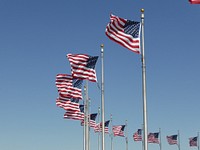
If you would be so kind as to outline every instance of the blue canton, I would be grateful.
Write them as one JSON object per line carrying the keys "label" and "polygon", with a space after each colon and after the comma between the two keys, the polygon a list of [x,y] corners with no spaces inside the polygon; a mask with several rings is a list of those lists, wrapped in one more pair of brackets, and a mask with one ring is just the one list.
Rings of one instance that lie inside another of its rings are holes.
{"label": "blue canton", "polygon": [[81,89],[82,87],[83,80],[75,79],[73,79],[73,87],[77,87],[77,88]]}
{"label": "blue canton", "polygon": [[126,34],[130,34],[131,35],[135,38],[138,38],[139,34],[140,22],[138,22],[127,20],[127,21],[124,26],[124,31]]}
{"label": "blue canton", "polygon": [[89,68],[90,68],[94,69],[95,67],[96,61],[97,63],[98,56],[93,56],[95,57],[89,56],[89,58],[88,58],[86,67]]}

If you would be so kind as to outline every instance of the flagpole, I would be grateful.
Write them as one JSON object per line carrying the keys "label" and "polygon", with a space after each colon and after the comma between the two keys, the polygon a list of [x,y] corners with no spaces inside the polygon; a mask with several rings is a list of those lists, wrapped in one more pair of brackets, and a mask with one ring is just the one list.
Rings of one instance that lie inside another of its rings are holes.
{"label": "flagpole", "polygon": [[161,128],[159,128],[160,140],[160,145],[159,143],[160,147],[160,150],[162,150],[161,137]]}
{"label": "flagpole", "polygon": [[198,145],[197,146],[198,150],[199,150],[199,131],[197,134],[197,143]]}
{"label": "flagpole", "polygon": [[180,134],[178,129],[178,136],[179,140],[178,145],[178,149],[180,150]]}
{"label": "flagpole", "polygon": [[126,150],[128,150],[128,130],[127,127],[128,129],[127,124],[127,119],[125,124],[126,132]]}
{"label": "flagpole", "polygon": [[90,110],[91,102],[89,96],[88,97],[88,150],[90,150],[90,113],[91,115]]}
{"label": "flagpole", "polygon": [[[144,139],[142,135],[142,150],[144,150]],[[142,134],[144,131],[144,125],[142,123]]]}
{"label": "flagpole", "polygon": [[101,85],[101,108],[102,122],[101,120],[102,124],[102,150],[106,149],[105,148],[105,126],[104,111],[104,46],[105,45],[101,44],[101,60],[102,70],[101,74],[102,72],[101,78],[102,76]]}
{"label": "flagpole", "polygon": [[112,129],[113,125],[112,120],[112,113],[110,116],[111,128],[110,136],[111,138],[111,150],[113,150],[113,133]]}
{"label": "flagpole", "polygon": [[[98,132],[98,150],[100,150],[100,132]],[[100,107],[98,107],[98,122],[100,125]]]}
{"label": "flagpole", "polygon": [[[86,117],[85,112],[85,102],[86,104],[85,100],[85,98],[83,102],[84,108],[84,118],[83,131],[83,150],[85,150],[85,146],[86,142],[85,141],[85,133],[86,125],[85,127],[86,119],[85,115]],[[85,86],[84,87],[84,95],[86,93]]]}
{"label": "flagpole", "polygon": [[85,119],[84,117],[85,121],[85,150],[89,150],[89,135],[88,120],[88,82],[86,79],[86,86],[84,87],[85,95],[85,106],[84,110],[85,114]]}
{"label": "flagpole", "polygon": [[144,9],[141,9],[141,23],[142,39],[142,46],[141,48],[142,54],[141,58],[142,62],[142,86],[143,84],[142,88],[143,90],[142,89],[143,101],[143,115],[144,131],[144,150],[148,150],[148,146],[147,135],[148,133],[147,128],[148,130],[147,125],[147,108],[146,93],[146,68],[145,61],[144,46]]}

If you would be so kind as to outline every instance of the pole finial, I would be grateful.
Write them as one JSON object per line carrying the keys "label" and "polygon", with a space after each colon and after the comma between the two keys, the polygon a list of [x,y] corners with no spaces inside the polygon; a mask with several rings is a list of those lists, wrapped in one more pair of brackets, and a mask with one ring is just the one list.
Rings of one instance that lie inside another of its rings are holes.
{"label": "pole finial", "polygon": [[101,44],[101,53],[103,53],[104,49],[103,51],[104,47],[104,44]]}
{"label": "pole finial", "polygon": [[144,9],[142,7],[141,12],[144,13]]}

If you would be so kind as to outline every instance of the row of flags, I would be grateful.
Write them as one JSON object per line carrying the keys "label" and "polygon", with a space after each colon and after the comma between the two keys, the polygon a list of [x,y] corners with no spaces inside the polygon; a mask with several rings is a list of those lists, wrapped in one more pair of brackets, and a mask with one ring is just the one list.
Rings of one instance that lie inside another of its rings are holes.
{"label": "row of flags", "polygon": [[[82,98],[82,86],[83,80],[87,80],[93,82],[97,82],[97,78],[95,70],[95,66],[99,56],[92,56],[85,54],[67,54],[67,57],[71,66],[71,74],[58,74],[56,77],[56,86],[58,90],[58,96],[56,100],[56,105],[61,108],[65,109],[64,118],[67,119],[80,120],[82,125],[84,124],[84,120],[85,116],[84,111],[84,105],[78,103]],[[121,18],[112,14],[110,16],[110,22],[107,24],[105,33],[109,39],[110,39],[135,53],[140,54],[140,37],[141,23],[139,22],[133,21],[126,19]],[[102,123],[96,123],[95,120],[97,114],[90,114],[89,121],[89,126],[93,128],[95,132],[102,132]],[[113,126],[112,129],[114,136],[124,136],[124,131],[125,125],[121,125],[119,126]],[[149,133],[148,138],[148,143],[159,143],[158,137],[160,133]],[[137,130],[139,131],[133,135],[134,141],[142,141],[141,131]],[[166,139],[173,141],[171,144],[176,144],[177,136],[170,136]],[[104,123],[105,127],[105,133],[109,133],[108,127],[110,120],[109,120]],[[200,4],[200,0],[189,0],[191,4]],[[195,143],[195,138],[191,138],[190,142],[192,146],[196,146]]]}
{"label": "row of flags", "polygon": [[[90,56],[86,54],[67,54],[67,57],[70,63],[71,67],[71,74],[57,74],[55,83],[58,90],[58,96],[56,100],[56,105],[61,108],[62,108],[66,111],[64,114],[64,119],[66,119],[79,120],[82,127],[83,125],[84,127],[84,116],[85,118],[84,109],[84,105],[80,104],[79,101],[83,100],[82,93],[82,88],[83,80],[88,80],[92,82],[97,82],[97,79],[95,69],[95,65],[98,59],[98,56]],[[95,133],[98,132],[102,132],[102,123],[96,123],[97,113],[93,113],[89,115],[88,127],[93,128]],[[124,131],[125,125],[121,125],[117,126],[113,126],[112,131],[114,134],[114,136],[125,136]],[[109,134],[109,126],[110,120],[108,120],[104,123],[105,129],[105,133]]]}
{"label": "row of flags", "polygon": [[[154,132],[156,133],[149,133],[148,136],[148,143],[153,143],[158,144],[160,143],[159,138],[159,132]],[[174,135],[166,136],[167,141],[169,145],[175,145],[178,144],[176,145],[180,144],[178,142],[178,136],[180,135],[176,134]],[[142,129],[138,129],[133,135],[133,140],[137,142],[138,141],[142,141]],[[193,137],[189,138],[189,146],[194,147],[192,146],[196,146],[197,148],[198,144],[198,136]]]}
{"label": "row of flags", "polygon": [[[83,100],[82,93],[82,88],[83,80],[88,80],[93,82],[97,81],[95,69],[94,70],[98,57],[98,56],[93,57],[86,54],[67,54],[67,57],[70,63],[71,67],[71,74],[57,74],[55,83],[58,90],[58,96],[56,100],[56,105],[61,108],[62,108],[66,111],[64,114],[64,119],[67,119],[80,120],[80,121],[84,120],[84,105],[80,104],[79,101]],[[91,120],[93,120],[92,117]]]}
{"label": "row of flags", "polygon": [[[79,104],[79,101],[82,100],[82,86],[83,80],[87,80],[93,82],[97,82],[97,78],[95,70],[95,66],[99,56],[92,56],[85,54],[67,54],[67,57],[71,66],[71,74],[58,74],[56,77],[56,86],[58,89],[58,97],[56,100],[56,105],[62,108],[66,111],[63,118],[67,119],[80,120],[83,127],[84,123],[84,116],[85,118],[84,109],[84,105]],[[112,14],[110,17],[111,22],[107,25],[106,30],[106,35],[111,39],[134,52],[140,53],[140,40],[139,36],[140,30],[140,22],[136,22],[125,19],[120,18]],[[102,122],[97,124],[95,120],[98,114],[94,113],[90,115],[88,125],[95,130],[93,132],[102,132]],[[112,132],[114,136],[118,136],[125,137],[124,132],[126,125],[117,125],[112,127]],[[109,126],[110,120],[106,120],[104,124],[105,129],[105,133],[109,134]]]}

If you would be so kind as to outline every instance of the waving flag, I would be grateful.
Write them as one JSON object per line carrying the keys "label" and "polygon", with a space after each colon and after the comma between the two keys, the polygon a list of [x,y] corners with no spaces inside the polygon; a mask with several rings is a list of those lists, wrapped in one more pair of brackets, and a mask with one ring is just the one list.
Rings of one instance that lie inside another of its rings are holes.
{"label": "waving flag", "polygon": [[118,135],[119,136],[124,137],[125,136],[124,133],[125,125],[122,125],[122,127]]}
{"label": "waving flag", "polygon": [[121,130],[122,126],[120,125],[115,125],[117,126],[113,126],[112,129],[114,136],[118,136]]}
{"label": "waving flag", "polygon": [[134,141],[142,141],[142,129],[138,129],[137,132],[134,133],[133,136]]}
{"label": "waving flag", "polygon": [[200,0],[190,0],[188,1],[192,4],[200,4]]}
{"label": "waving flag", "polygon": [[82,86],[83,80],[75,79],[70,75],[66,74],[58,74],[56,77],[56,85],[58,89],[59,95],[66,98],[71,98],[82,99],[82,88],[81,90]]}
{"label": "waving flag", "polygon": [[[102,123],[99,123],[94,127],[94,131],[97,132],[102,132]],[[107,133],[109,133],[109,128],[108,128],[110,120],[109,120],[104,123],[105,127],[105,128],[104,132]]]}
{"label": "waving flag", "polygon": [[140,54],[140,30],[141,26],[140,22],[133,21],[121,18],[112,14],[110,16],[110,23],[106,26],[106,30],[105,32],[108,37],[112,40],[123,46],[128,49],[136,53]]}
{"label": "waving flag", "polygon": [[73,77],[71,75],[65,74],[57,74],[56,76],[56,80],[55,84],[56,82],[56,87],[59,88],[65,87],[63,88],[68,87],[72,87],[72,85]]}
{"label": "waving flag", "polygon": [[95,67],[98,57],[99,56],[91,56],[84,54],[68,54],[67,57],[69,60],[71,67],[72,72],[72,76],[75,78],[82,79],[80,80],[86,79],[93,82],[97,82],[96,71],[95,72]]}
{"label": "waving flag", "polygon": [[172,145],[179,143],[177,141],[177,139],[178,135],[170,135],[172,136],[168,136],[166,137],[169,144]]}
{"label": "waving flag", "polygon": [[189,138],[189,143],[190,147],[197,146],[197,141],[198,137],[191,137],[193,138]]}
{"label": "waving flag", "polygon": [[76,111],[80,111],[79,104],[78,102],[80,101],[77,99],[67,99],[62,97],[58,97],[56,101],[56,104],[57,106],[62,108],[67,111],[69,110]]}
{"label": "waving flag", "polygon": [[84,118],[84,105],[79,105],[79,109],[80,107],[79,111],[69,110],[64,114],[64,119],[68,119],[79,120],[83,120]]}
{"label": "waving flag", "polygon": [[159,132],[157,133],[149,133],[148,136],[148,142],[150,143],[154,143],[159,144],[158,135],[159,137]]}
{"label": "waving flag", "polygon": [[[95,114],[90,114],[90,117],[89,126],[93,128],[96,126],[96,120],[95,122],[97,115],[97,113],[93,113]],[[82,120],[81,123],[82,127],[84,124],[84,120]]]}

